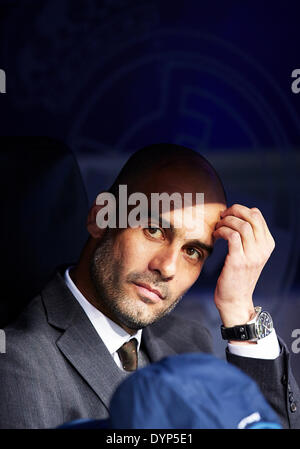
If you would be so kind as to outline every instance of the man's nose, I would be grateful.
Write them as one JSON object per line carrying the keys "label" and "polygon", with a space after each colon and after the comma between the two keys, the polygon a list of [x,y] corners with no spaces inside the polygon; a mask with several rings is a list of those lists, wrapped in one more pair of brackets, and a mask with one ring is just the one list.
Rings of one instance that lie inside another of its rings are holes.
{"label": "man's nose", "polygon": [[161,249],[153,256],[149,264],[149,268],[151,271],[155,271],[159,273],[161,277],[165,280],[170,280],[175,277],[177,267],[178,259],[178,250],[168,247],[170,248]]}

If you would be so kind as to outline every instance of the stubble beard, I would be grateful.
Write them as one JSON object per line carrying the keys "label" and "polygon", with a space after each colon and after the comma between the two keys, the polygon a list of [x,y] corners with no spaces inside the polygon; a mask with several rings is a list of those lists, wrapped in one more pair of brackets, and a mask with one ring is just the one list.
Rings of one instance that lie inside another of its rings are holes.
{"label": "stubble beard", "polygon": [[[107,311],[112,319],[116,322],[124,325],[128,328],[134,330],[141,329],[157,321],[171,312],[182,298],[183,294],[174,301],[165,309],[154,312],[150,310],[151,305],[148,305],[142,301],[136,300],[123,291],[121,282],[122,276],[122,263],[113,256],[113,240],[107,232],[95,250],[90,262],[90,276],[96,295],[95,301],[98,308],[104,312]],[[141,282],[147,282],[153,285],[157,284],[158,280],[154,280],[151,274],[147,275],[139,273],[130,273],[125,280],[131,282],[137,280]],[[171,302],[167,296],[163,301]]]}

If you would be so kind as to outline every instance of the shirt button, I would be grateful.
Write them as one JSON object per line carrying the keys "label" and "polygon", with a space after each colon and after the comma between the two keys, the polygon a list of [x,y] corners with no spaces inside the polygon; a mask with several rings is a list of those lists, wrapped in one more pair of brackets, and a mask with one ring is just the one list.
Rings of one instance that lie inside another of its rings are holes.
{"label": "shirt button", "polygon": [[290,409],[292,413],[296,412],[297,408],[295,401],[294,403],[293,401],[290,405]]}

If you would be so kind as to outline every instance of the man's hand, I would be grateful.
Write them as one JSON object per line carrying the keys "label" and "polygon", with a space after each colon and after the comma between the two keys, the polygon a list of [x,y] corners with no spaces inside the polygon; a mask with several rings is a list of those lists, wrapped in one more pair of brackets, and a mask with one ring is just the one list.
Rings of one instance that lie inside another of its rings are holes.
{"label": "man's hand", "polygon": [[225,327],[230,327],[241,324],[244,324],[252,318],[255,314],[252,296],[257,282],[263,268],[270,256],[275,246],[275,242],[259,209],[255,208],[250,209],[242,205],[235,204],[221,213],[221,220],[217,223],[213,236],[216,239],[222,238],[228,241],[228,251],[223,268],[216,285],[214,300],[222,321]]}

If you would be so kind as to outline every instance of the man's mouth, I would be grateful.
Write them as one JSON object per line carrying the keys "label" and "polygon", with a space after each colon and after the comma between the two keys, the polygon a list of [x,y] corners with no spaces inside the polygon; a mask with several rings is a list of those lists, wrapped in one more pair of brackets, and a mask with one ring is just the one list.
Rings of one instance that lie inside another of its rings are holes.
{"label": "man's mouth", "polygon": [[157,289],[155,289],[148,285],[149,284],[133,282],[135,286],[136,286],[139,293],[143,296],[149,299],[153,302],[158,302],[165,298],[164,297],[161,292]]}

